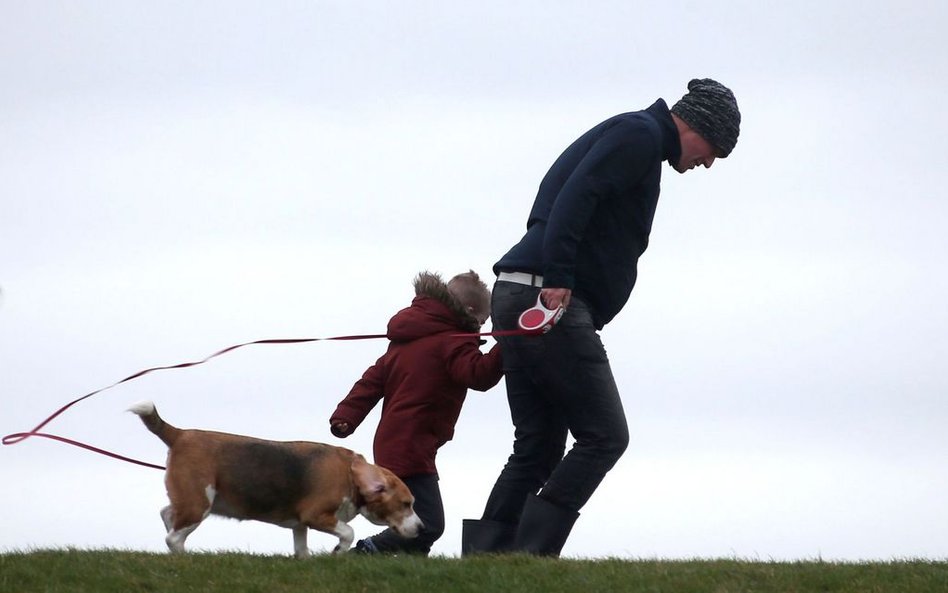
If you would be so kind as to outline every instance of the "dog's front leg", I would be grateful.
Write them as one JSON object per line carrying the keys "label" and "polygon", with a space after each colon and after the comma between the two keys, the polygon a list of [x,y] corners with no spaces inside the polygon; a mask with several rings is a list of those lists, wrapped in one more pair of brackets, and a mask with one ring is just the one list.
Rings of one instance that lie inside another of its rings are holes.
{"label": "dog's front leg", "polygon": [[307,543],[308,531],[309,528],[304,524],[300,524],[292,528],[293,533],[295,556],[301,559],[305,558],[309,556],[309,551]]}
{"label": "dog's front leg", "polygon": [[343,553],[349,550],[354,539],[354,531],[348,524],[338,520],[334,532],[339,537],[339,542],[333,551],[333,553]]}

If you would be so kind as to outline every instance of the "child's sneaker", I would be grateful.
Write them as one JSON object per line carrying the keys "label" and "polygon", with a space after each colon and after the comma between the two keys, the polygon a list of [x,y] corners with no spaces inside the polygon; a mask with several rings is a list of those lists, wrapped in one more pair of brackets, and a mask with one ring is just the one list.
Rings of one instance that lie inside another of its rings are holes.
{"label": "child's sneaker", "polygon": [[352,553],[361,554],[376,554],[380,552],[374,543],[370,538],[366,538],[358,541],[352,551]]}

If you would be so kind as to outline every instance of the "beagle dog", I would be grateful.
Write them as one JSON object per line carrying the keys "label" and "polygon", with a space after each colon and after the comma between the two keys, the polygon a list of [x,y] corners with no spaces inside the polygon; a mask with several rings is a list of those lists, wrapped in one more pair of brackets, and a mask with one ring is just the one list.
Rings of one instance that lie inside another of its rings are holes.
{"label": "beagle dog", "polygon": [[347,523],[360,514],[374,524],[389,526],[404,537],[415,537],[424,526],[413,509],[414,497],[404,483],[387,469],[369,463],[361,456],[345,448],[305,441],[279,442],[219,432],[179,429],[162,420],[152,402],[141,402],[128,409],[140,417],[146,427],[169,447],[165,480],[170,505],[160,511],[167,531],[166,542],[171,552],[183,552],[185,540],[209,514],[244,520],[257,520],[292,529],[296,558],[308,557],[307,537],[309,528],[336,535],[339,541],[333,552],[346,552],[354,540],[354,531]]}

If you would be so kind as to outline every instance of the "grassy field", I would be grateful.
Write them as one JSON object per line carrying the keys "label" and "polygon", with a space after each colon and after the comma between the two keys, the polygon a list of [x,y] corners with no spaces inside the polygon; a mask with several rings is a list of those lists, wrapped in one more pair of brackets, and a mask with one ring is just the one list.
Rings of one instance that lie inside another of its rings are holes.
{"label": "grassy field", "polygon": [[518,556],[457,558],[318,556],[302,561],[283,556],[262,556],[233,553],[201,553],[176,556],[116,550],[52,550],[0,554],[0,593],[59,592],[121,593],[138,592],[184,593],[243,592],[278,593],[336,592],[407,593],[452,592],[502,592],[577,593],[621,591],[659,593],[696,592],[731,593],[873,592],[940,593],[948,592],[948,562],[916,561],[911,560],[874,563],[830,563],[817,561],[787,563],[726,560],[665,561],[657,560],[556,560]]}

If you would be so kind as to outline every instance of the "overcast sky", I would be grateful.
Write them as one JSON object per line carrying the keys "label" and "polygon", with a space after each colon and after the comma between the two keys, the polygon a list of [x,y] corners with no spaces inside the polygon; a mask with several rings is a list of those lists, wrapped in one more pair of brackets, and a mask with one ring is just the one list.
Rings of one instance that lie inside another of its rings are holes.
{"label": "overcast sky", "polygon": [[[537,186],[553,160],[579,134],[611,115],[681,98],[691,77],[712,77],[734,89],[744,119],[732,156],[682,176],[665,166],[662,196],[636,288],[627,307],[602,333],[631,425],[631,447],[582,512],[563,555],[665,558],[839,559],[948,558],[948,377],[948,277],[948,160],[944,154],[948,4],[938,1],[659,2],[480,2],[463,6],[441,2],[0,2],[0,434],[27,430],[68,401],[148,367],[200,359],[226,346],[251,340],[382,333],[389,316],[412,301],[412,277],[425,268],[448,276],[472,268],[490,279],[492,264],[521,236]],[[85,401],[51,424],[47,431],[160,464],[165,447],[125,408],[150,398],[170,423],[280,439],[305,439],[340,444],[370,455],[375,416],[344,442],[329,435],[328,415],[386,343],[371,341],[249,347],[195,368],[152,374]],[[40,438],[0,449],[0,550],[64,547],[166,550],[158,510],[166,504],[162,474]],[[459,554],[461,518],[477,518],[510,450],[512,430],[502,384],[486,394],[471,392],[453,440],[438,458],[448,526],[433,553]],[[187,542],[195,549],[291,554],[292,534],[281,527],[211,518]],[[314,532],[310,547],[331,549],[335,538]],[[377,531],[360,518],[352,523],[359,538]]]}

